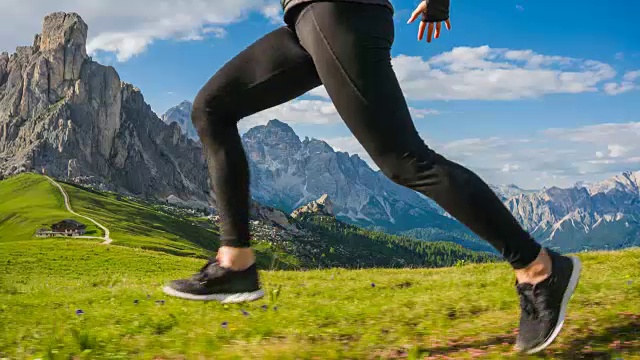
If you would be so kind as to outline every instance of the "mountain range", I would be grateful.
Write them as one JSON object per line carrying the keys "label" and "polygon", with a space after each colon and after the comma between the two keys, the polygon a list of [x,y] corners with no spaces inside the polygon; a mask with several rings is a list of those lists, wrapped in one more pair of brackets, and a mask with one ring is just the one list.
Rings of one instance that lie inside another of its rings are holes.
{"label": "mountain range", "polygon": [[[246,132],[242,138],[250,163],[253,197],[263,203],[288,212],[326,193],[332,200],[337,218],[355,225],[427,240],[442,239],[455,242],[476,250],[492,250],[431,200],[413,191],[399,186],[390,181],[379,171],[375,171],[357,155],[334,151],[329,144],[320,140],[306,138],[302,141],[290,126],[278,120],[271,120],[265,125],[255,127]],[[580,183],[565,189],[555,187],[539,190],[524,190],[513,184],[491,186],[520,223],[542,244],[564,251],[578,251],[590,249],[611,249],[640,245],[640,171],[624,173],[604,181],[591,184]],[[162,118],[171,123],[172,114],[188,113],[184,109],[192,104],[184,102],[167,113]],[[189,130],[181,125],[184,132]]]}
{"label": "mountain range", "polygon": [[[97,64],[86,53],[87,26],[78,14],[71,13],[54,13],[45,17],[41,34],[35,36],[33,45],[16,48],[15,54],[0,53],[0,177],[28,171],[44,172],[55,177],[137,196],[153,198],[197,206],[215,205],[215,195],[210,192],[205,158],[190,120],[191,104],[185,101],[158,117],[135,86],[122,82],[114,68]],[[491,247],[478,238],[429,199],[411,190],[398,186],[357,156],[334,150],[328,143],[317,139],[301,139],[289,125],[275,119],[243,133],[242,139],[250,164],[252,197],[259,203],[280,209],[288,213],[327,194],[332,201],[332,209],[338,219],[356,226],[430,241],[439,240],[452,241],[474,250],[492,251]],[[627,247],[640,244],[640,172],[628,172],[597,183],[576,185],[566,189],[523,190],[514,185],[491,186],[517,218],[540,242],[563,251]]]}

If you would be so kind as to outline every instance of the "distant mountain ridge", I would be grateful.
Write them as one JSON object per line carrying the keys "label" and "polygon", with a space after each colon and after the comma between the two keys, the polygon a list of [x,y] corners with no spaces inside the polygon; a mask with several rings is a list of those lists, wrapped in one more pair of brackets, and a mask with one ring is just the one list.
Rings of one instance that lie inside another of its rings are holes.
{"label": "distant mountain ridge", "polygon": [[[409,189],[399,186],[391,181],[379,171],[375,171],[357,155],[334,151],[332,147],[322,140],[306,138],[302,141],[290,126],[278,120],[271,120],[265,125],[257,126],[247,131],[242,138],[250,166],[252,196],[261,203],[289,212],[326,194],[331,198],[336,218],[357,226],[375,229],[397,234],[416,229],[428,229],[432,235],[437,230],[439,237],[425,240],[448,240],[463,244],[474,239],[474,235],[460,223],[444,215],[443,211],[432,201]],[[491,250],[478,240],[482,249]]]}
{"label": "distant mountain ridge", "polygon": [[[417,193],[394,184],[378,171],[374,171],[358,156],[336,151],[324,141],[306,138],[302,141],[289,125],[274,119],[263,125],[254,127],[245,133],[242,138],[249,160],[252,178],[252,196],[260,202],[288,212],[327,193],[333,202],[336,217],[346,222],[364,227],[426,240],[444,240],[453,241],[475,250],[492,251],[491,247],[478,238],[429,199]],[[577,251],[588,249],[620,248],[640,244],[640,209],[637,204],[640,200],[640,172],[629,172],[593,184],[581,184],[565,189],[555,187],[539,190],[525,190],[513,184],[490,186],[524,227],[540,242],[563,251]]]}
{"label": "distant mountain ridge", "polygon": [[591,249],[615,249],[640,245],[640,171],[624,173],[602,181],[590,184],[581,184],[565,189],[554,187],[531,193],[524,193],[508,198],[505,203],[521,224],[543,243],[567,251],[577,251]]}

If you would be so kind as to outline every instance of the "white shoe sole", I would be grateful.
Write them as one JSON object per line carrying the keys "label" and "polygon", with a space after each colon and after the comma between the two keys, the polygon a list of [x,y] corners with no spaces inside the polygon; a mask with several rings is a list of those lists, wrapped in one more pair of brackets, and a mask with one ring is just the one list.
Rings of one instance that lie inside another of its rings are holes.
{"label": "white shoe sole", "polygon": [[203,301],[217,301],[223,303],[238,303],[254,301],[263,297],[265,292],[261,289],[251,292],[227,294],[195,295],[178,291],[168,286],[164,286],[163,292],[168,295],[184,299]]}
{"label": "white shoe sole", "polygon": [[525,352],[527,354],[533,354],[541,351],[548,347],[556,338],[559,334],[563,326],[565,320],[567,307],[568,303],[576,288],[580,277],[581,269],[581,261],[576,257],[570,257],[573,263],[573,269],[569,283],[565,291],[561,305],[558,322],[550,336],[540,345]]}

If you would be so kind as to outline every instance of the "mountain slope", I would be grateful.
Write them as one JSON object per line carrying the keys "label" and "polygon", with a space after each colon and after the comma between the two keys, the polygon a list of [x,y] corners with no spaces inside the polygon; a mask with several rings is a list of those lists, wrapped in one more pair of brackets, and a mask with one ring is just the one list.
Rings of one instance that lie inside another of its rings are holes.
{"label": "mountain slope", "polygon": [[0,175],[8,175],[30,170],[43,171],[57,178],[75,179],[87,183],[92,183],[123,192],[164,199],[172,196],[205,205],[210,200],[206,165],[200,146],[184,136],[177,124],[167,125],[159,119],[145,102],[140,90],[131,85],[122,82],[114,68],[98,64],[87,55],[86,46],[88,26],[76,13],[54,13],[45,17],[41,34],[37,35],[32,46],[19,47],[13,55],[0,54]]}
{"label": "mountain slope", "polygon": [[[217,231],[193,224],[192,220],[176,211],[176,208],[165,208],[160,204],[154,204],[116,194],[97,191],[71,184],[59,182],[69,196],[71,205],[76,212],[94,219],[106,226],[110,231],[114,244],[161,251],[179,255],[205,257],[218,247],[218,236]],[[43,176],[35,174],[21,174],[16,176],[0,181],[0,195],[4,199],[0,206],[0,241],[16,241],[35,240],[35,231],[44,224],[51,224],[60,220],[70,218],[88,225],[88,235],[100,236],[100,230],[84,219],[75,217],[66,211],[61,192]],[[194,212],[193,217],[199,216]]]}
{"label": "mountain slope", "polygon": [[42,176],[27,176],[23,175],[0,181],[0,230],[0,242],[11,241],[37,239],[33,237],[37,229],[46,224],[51,224],[66,219],[72,219],[87,224],[86,236],[103,236],[102,231],[98,228],[84,219],[74,216],[66,211],[63,198],[59,190]]}
{"label": "mountain slope", "polygon": [[461,261],[474,263],[478,262],[499,261],[498,257],[482,252],[474,252],[457,245],[447,242],[435,242],[418,241],[410,237],[392,235],[360,228],[340,221],[330,216],[302,214],[297,219],[298,223],[302,225],[306,231],[306,235],[299,238],[298,244],[306,243],[307,253],[320,254],[309,262],[316,262],[320,268],[338,266],[338,267],[357,268],[383,267],[388,268],[424,267],[445,267],[452,266]]}

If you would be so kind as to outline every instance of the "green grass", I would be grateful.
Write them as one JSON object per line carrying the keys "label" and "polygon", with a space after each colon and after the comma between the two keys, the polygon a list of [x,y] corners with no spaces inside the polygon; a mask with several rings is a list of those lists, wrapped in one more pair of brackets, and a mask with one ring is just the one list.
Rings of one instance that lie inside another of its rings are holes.
{"label": "green grass", "polygon": [[[202,265],[202,259],[218,246],[216,230],[192,224],[203,219],[189,219],[162,211],[151,203],[119,199],[117,195],[91,191],[63,183],[75,211],[94,218],[112,230],[113,245],[102,245],[95,241],[34,238],[33,234],[41,224],[72,217],[64,208],[62,196],[44,177],[27,174],[0,181],[0,359],[45,359],[307,359],[448,358],[527,359],[512,352],[518,313],[518,301],[513,288],[513,277],[506,263],[476,264],[437,269],[380,269],[368,270],[260,271],[268,297],[255,303],[229,306],[165,298],[160,286],[171,279],[188,276]],[[572,304],[566,326],[558,341],[540,357],[552,359],[640,359],[640,248],[616,252],[580,253],[586,269]],[[268,260],[276,253],[285,266],[295,266],[300,259],[266,242],[256,240],[261,269],[273,266]],[[341,227],[335,242],[357,247],[365,240],[386,241],[383,235]],[[394,239],[398,246],[410,240]],[[93,225],[88,230],[102,236]],[[76,309],[83,309],[84,315],[76,316]]]}
{"label": "green grass", "polygon": [[115,244],[161,251],[177,255],[203,257],[209,255],[219,247],[218,232],[196,225],[194,221],[163,212],[146,203],[119,198],[115,194],[91,191],[71,184],[62,183],[70,198],[72,208],[77,212],[94,219],[111,230],[111,237]]}
{"label": "green grass", "polygon": [[44,225],[48,225],[64,219],[74,219],[87,225],[87,231],[86,236],[104,236],[103,232],[92,223],[82,218],[74,216],[65,210],[63,198],[59,190],[44,177],[30,174],[26,174],[7,179],[0,182],[0,242],[6,241],[27,240],[37,239],[35,236],[36,230]]}
{"label": "green grass", "polygon": [[[483,359],[527,359],[512,352],[518,313],[517,299],[513,289],[513,278],[507,264],[479,264],[455,268],[412,270],[403,269],[383,270],[262,271],[261,276],[268,296],[254,303],[229,306],[167,298],[161,293],[161,285],[171,279],[188,275],[201,266],[203,261],[138,249],[70,240],[44,240],[0,243],[0,358],[103,359],[319,359],[436,358],[463,359],[476,354]],[[571,304],[566,326],[557,341],[541,357],[551,359],[640,359],[640,249],[622,251],[579,254],[585,265],[582,280]],[[83,309],[84,315],[75,315],[76,309]],[[271,297],[278,288],[278,297]],[[226,320],[228,328],[220,326]]]}
{"label": "green grass", "polygon": [[[108,228],[111,232],[110,236],[113,240],[113,244],[142,249],[153,250],[175,255],[201,258],[210,257],[219,246],[219,235],[212,225],[201,218],[187,218],[161,210],[157,205],[138,200],[130,200],[112,193],[94,191],[71,184],[59,182],[68,194],[72,209],[82,215],[91,217]],[[74,216],[65,209],[63,196],[57,188],[41,175],[27,173],[11,177],[0,182],[0,242],[8,242],[30,240],[42,240],[34,236],[36,230],[45,224],[49,224],[68,218],[77,220],[87,225],[87,236],[104,236],[102,230],[86,219]],[[274,258],[278,259],[277,266],[281,268],[292,268],[297,266],[298,260],[267,242],[256,239],[253,244],[258,257],[258,265],[262,268],[273,268]]]}

